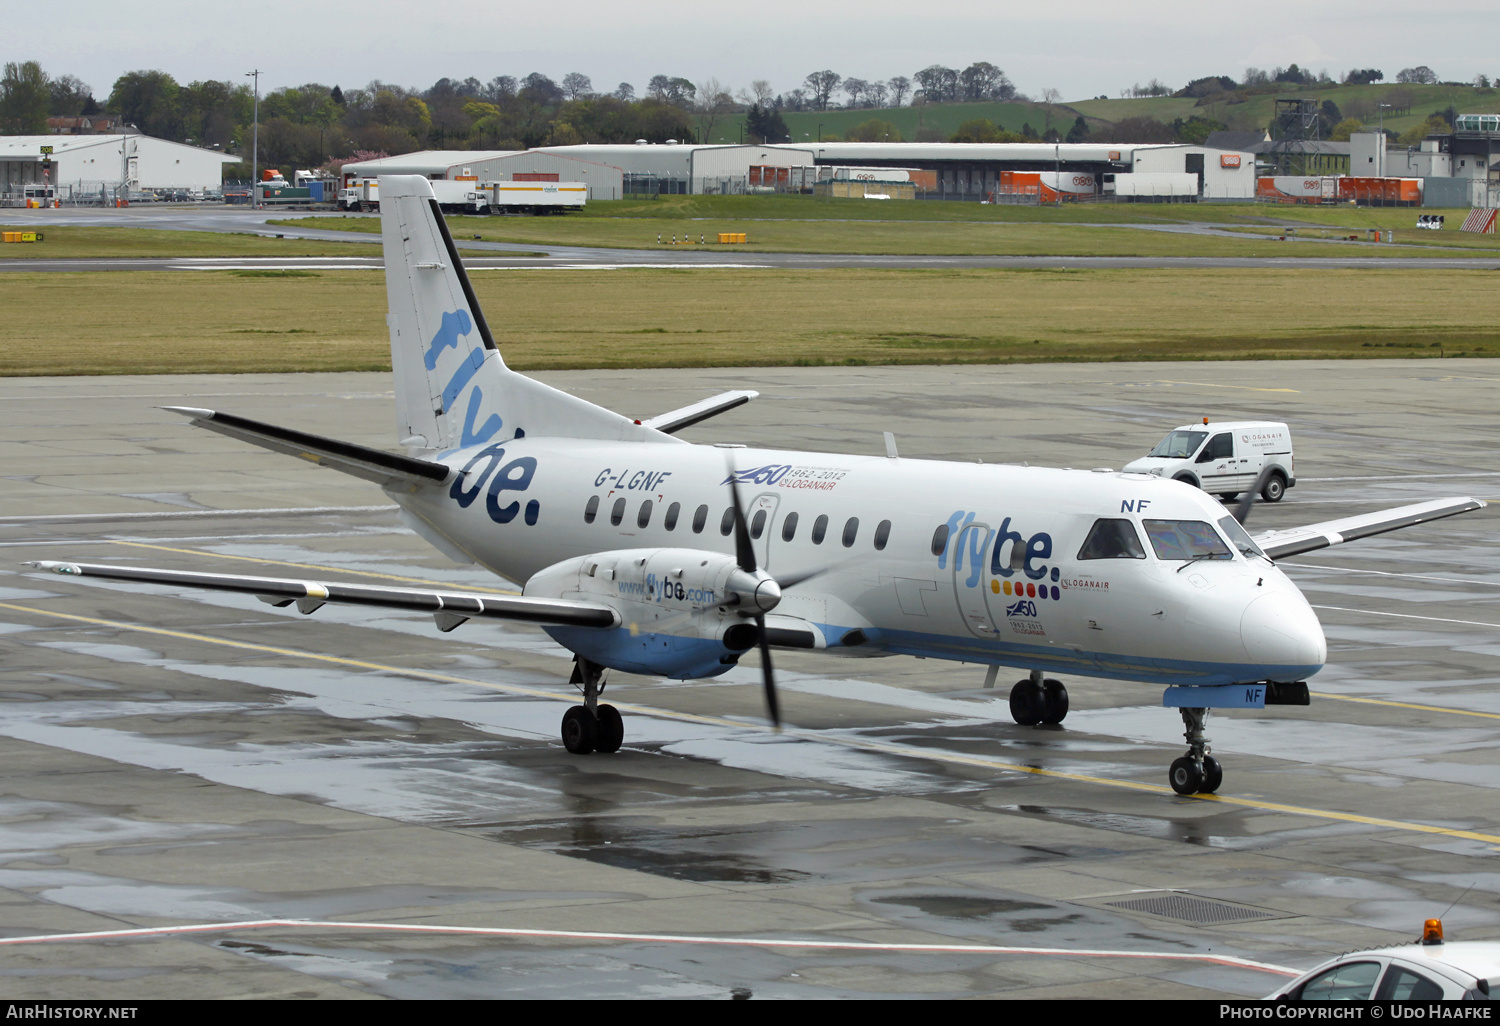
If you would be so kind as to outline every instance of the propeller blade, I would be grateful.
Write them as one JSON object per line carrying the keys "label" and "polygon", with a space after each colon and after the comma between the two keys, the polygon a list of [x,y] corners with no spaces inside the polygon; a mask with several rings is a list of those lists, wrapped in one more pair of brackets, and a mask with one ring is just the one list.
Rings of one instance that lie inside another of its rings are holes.
{"label": "propeller blade", "polygon": [[770,647],[766,637],[764,616],[757,616],[756,621],[759,631],[759,644],[763,675],[763,682],[768,713],[774,727],[780,729],[779,706],[771,660]]}
{"label": "propeller blade", "polygon": [[1246,491],[1232,512],[1236,521],[1243,525],[1254,502],[1255,497],[1264,487],[1274,467],[1268,464],[1262,468],[1252,487]]}
{"label": "propeller blade", "polygon": [[732,462],[728,462],[729,483],[734,514],[736,557],[739,567],[749,573],[754,573],[757,568],[755,555],[741,503],[736,479],[737,475]]}

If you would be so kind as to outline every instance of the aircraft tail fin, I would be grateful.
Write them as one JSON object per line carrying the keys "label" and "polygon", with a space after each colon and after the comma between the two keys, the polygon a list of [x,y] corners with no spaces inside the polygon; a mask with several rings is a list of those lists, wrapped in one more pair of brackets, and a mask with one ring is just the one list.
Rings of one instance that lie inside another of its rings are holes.
{"label": "aircraft tail fin", "polygon": [[513,371],[505,365],[427,180],[420,176],[380,176],[379,183],[390,336],[400,443],[425,451],[441,451],[528,435],[675,443],[672,437]]}

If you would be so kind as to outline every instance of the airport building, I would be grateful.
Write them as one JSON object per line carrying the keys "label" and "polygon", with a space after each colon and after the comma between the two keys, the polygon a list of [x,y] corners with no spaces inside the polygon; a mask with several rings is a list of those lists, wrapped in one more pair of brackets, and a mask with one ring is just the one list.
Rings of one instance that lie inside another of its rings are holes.
{"label": "airport building", "polygon": [[421,175],[433,180],[466,180],[484,183],[503,181],[540,181],[579,182],[588,187],[588,200],[622,199],[625,193],[624,171],[618,166],[577,154],[547,150],[507,151],[422,151],[404,155],[344,164],[341,173],[344,181],[388,175],[407,174]]}
{"label": "airport building", "polygon": [[195,193],[221,188],[224,165],[238,163],[240,157],[138,134],[67,135],[49,134],[24,136],[0,136],[0,204],[16,205],[43,183],[45,155],[41,148],[52,147],[50,181],[62,203],[107,197],[111,204],[120,191],[122,180],[132,194],[148,190],[183,190]]}

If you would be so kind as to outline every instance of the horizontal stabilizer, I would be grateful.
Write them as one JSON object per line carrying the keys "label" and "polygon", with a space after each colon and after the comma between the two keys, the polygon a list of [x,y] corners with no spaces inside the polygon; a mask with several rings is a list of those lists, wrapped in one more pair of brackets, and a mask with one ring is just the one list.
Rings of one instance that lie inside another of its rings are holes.
{"label": "horizontal stabilizer", "polygon": [[1483,508],[1488,504],[1482,500],[1466,497],[1454,497],[1428,501],[1296,528],[1265,532],[1252,536],[1269,558],[1276,559],[1368,537]]}
{"label": "horizontal stabilizer", "polygon": [[433,613],[440,629],[450,630],[467,618],[485,618],[577,627],[611,628],[619,625],[619,616],[613,608],[595,603],[519,596],[436,591],[169,570],[135,567],[32,560],[24,565],[59,574],[174,585],[254,595],[278,607],[295,603],[303,612],[310,613],[325,603],[343,603]]}
{"label": "horizontal stabilizer", "polygon": [[641,421],[644,426],[669,434],[691,426],[745,404],[759,396],[758,392],[750,390],[736,390],[722,393],[678,409]]}
{"label": "horizontal stabilizer", "polygon": [[278,452],[298,457],[388,487],[404,488],[441,483],[449,476],[449,468],[440,464],[294,430],[212,410],[181,407],[161,407],[166,410],[190,417],[194,425]]}

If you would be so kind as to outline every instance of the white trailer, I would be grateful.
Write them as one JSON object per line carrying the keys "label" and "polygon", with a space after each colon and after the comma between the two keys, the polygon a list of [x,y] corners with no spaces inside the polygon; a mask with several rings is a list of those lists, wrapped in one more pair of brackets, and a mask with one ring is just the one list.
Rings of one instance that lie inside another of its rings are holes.
{"label": "white trailer", "polygon": [[481,187],[487,195],[489,209],[493,212],[509,211],[539,213],[563,212],[568,209],[585,207],[589,186],[580,182],[527,181],[496,181],[486,183]]}
{"label": "white trailer", "polygon": [[1198,176],[1194,173],[1136,173],[1117,173],[1114,178],[1114,194],[1118,197],[1157,198],[1179,198],[1196,197],[1198,193]]}

